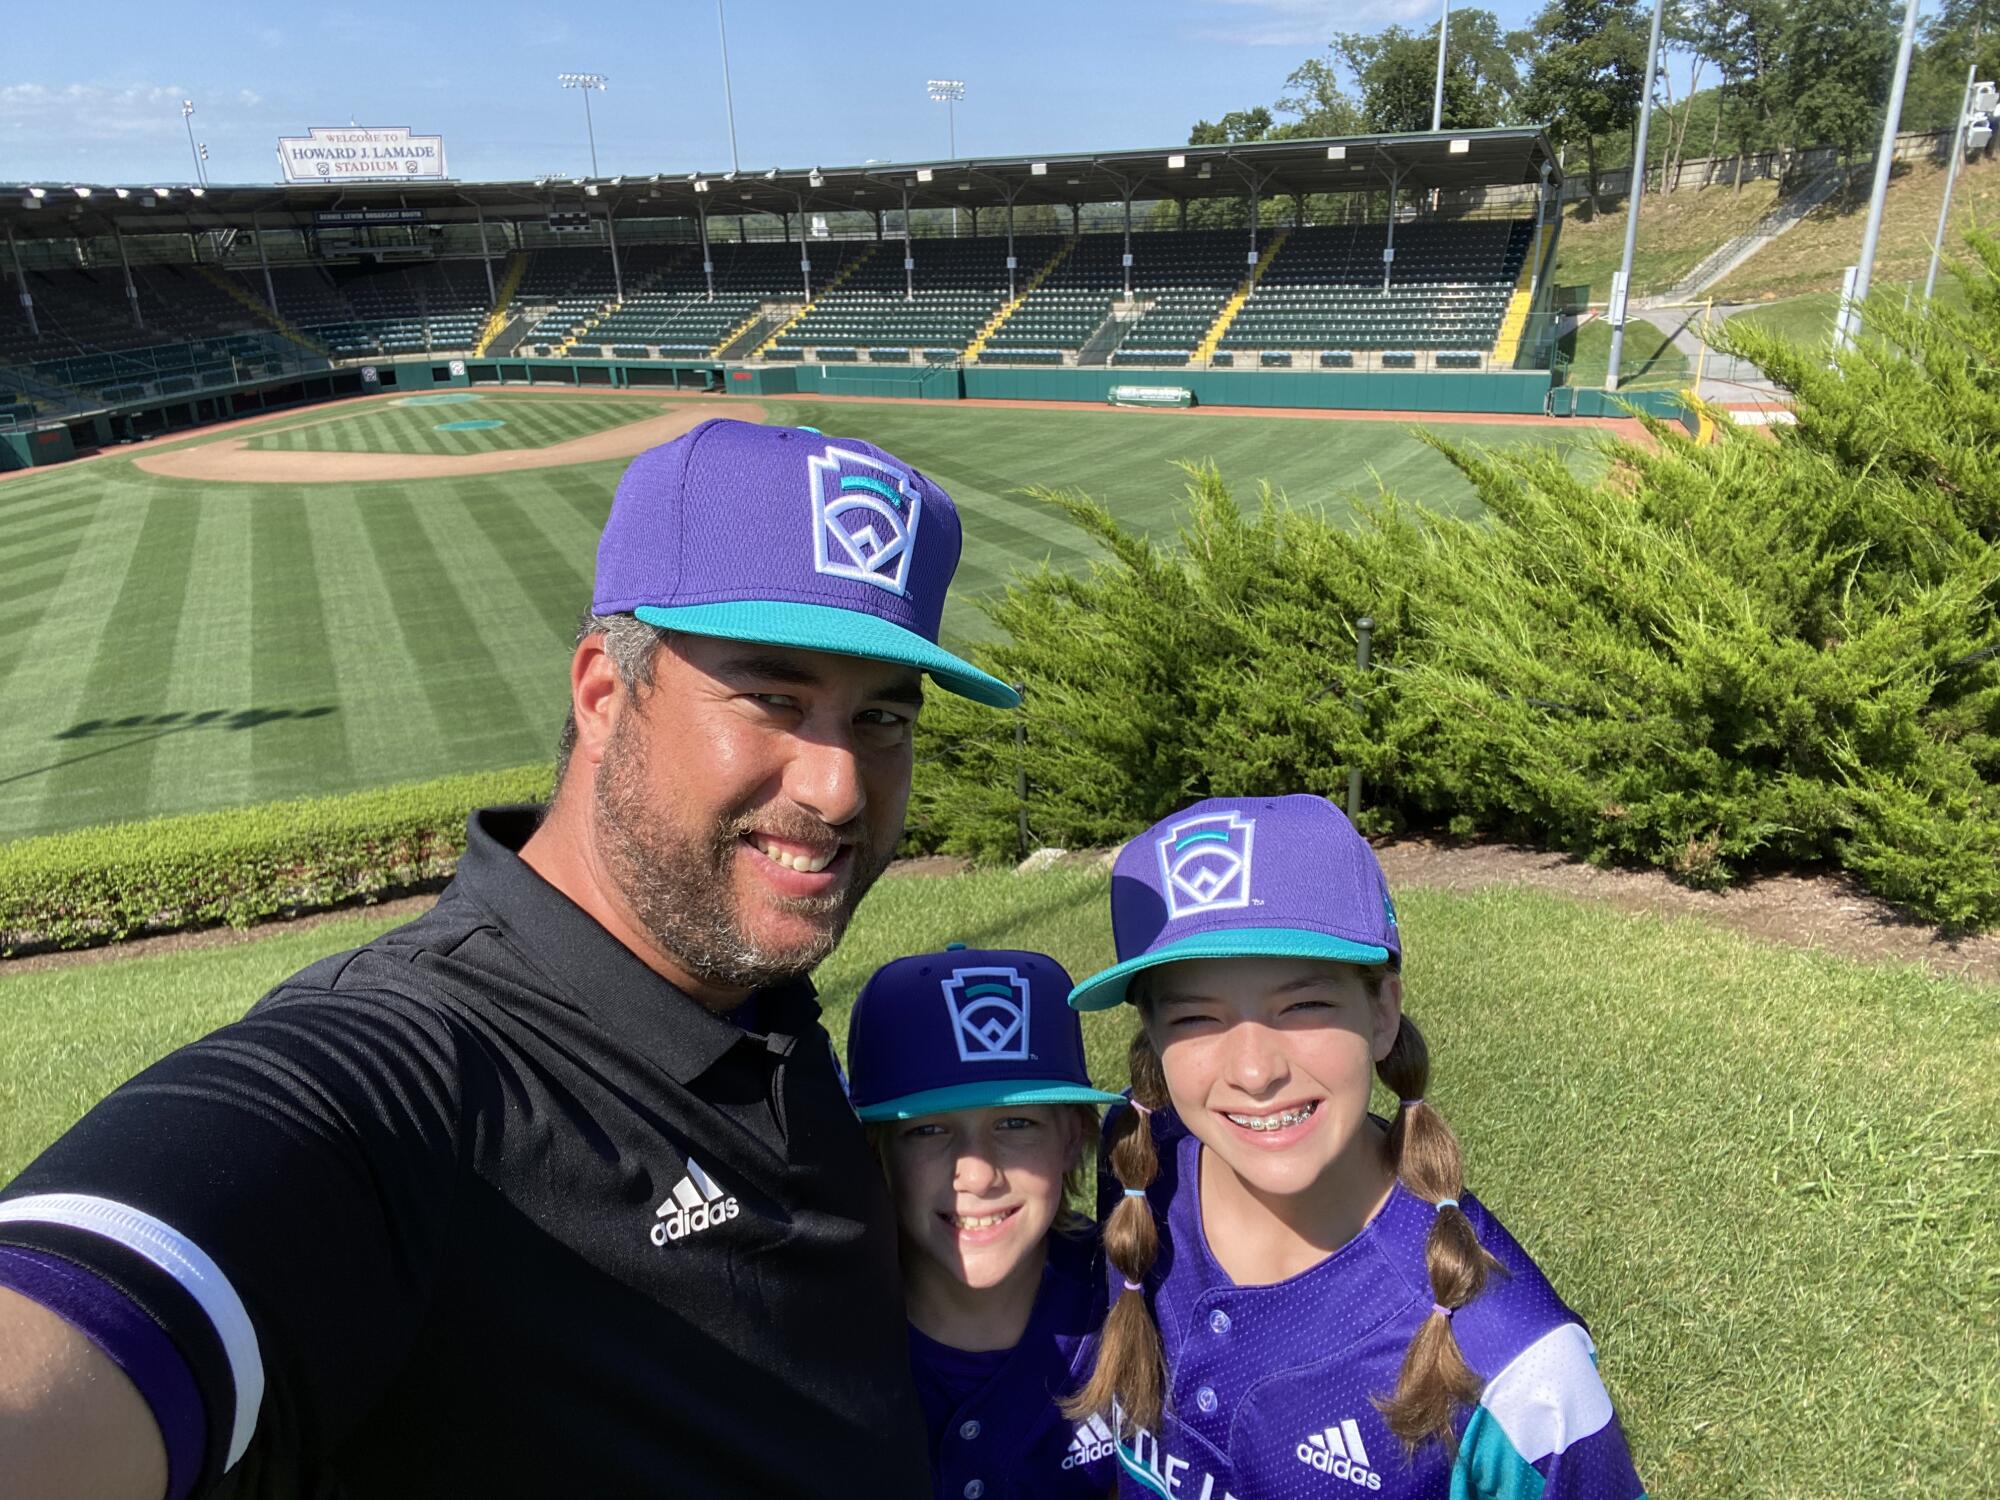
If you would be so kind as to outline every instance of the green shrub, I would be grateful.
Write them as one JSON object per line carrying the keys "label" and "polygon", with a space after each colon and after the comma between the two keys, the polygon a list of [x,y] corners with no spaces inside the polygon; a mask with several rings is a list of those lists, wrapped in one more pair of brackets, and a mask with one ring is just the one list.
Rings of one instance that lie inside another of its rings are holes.
{"label": "green shrub", "polygon": [[277,915],[338,905],[441,881],[451,874],[464,847],[467,815],[481,805],[545,800],[551,788],[551,768],[543,765],[415,783],[352,794],[106,826],[0,844],[0,954],[41,947],[76,948],[150,932],[223,924],[242,926]]}
{"label": "green shrub", "polygon": [[[1174,546],[1153,546],[1082,496],[1044,494],[1112,555],[1082,579],[1044,571],[1019,578],[990,611],[1009,639],[986,653],[991,670],[1025,683],[1030,822],[1039,843],[1112,844],[1178,805],[1205,795],[1307,790],[1341,798],[1351,767],[1366,775],[1371,832],[1406,826],[1506,836],[1598,859],[1655,863],[1696,884],[1720,885],[1758,867],[1836,865],[1926,917],[1960,928],[2000,922],[2000,631],[2000,251],[1981,241],[1966,314],[1875,311],[1869,340],[1835,372],[1761,335],[1740,342],[1797,391],[1799,425],[1770,435],[1731,428],[1699,447],[1674,424],[1650,422],[1652,445],[1613,444],[1610,476],[1591,483],[1545,452],[1437,446],[1472,480],[1489,514],[1469,523],[1376,498],[1348,529],[1268,495],[1246,515],[1211,468],[1189,467],[1189,519]],[[926,714],[915,808],[919,836],[932,845],[982,856],[1013,850],[1014,744],[947,699]],[[1355,673],[1352,621],[1373,616],[1377,673]]]}

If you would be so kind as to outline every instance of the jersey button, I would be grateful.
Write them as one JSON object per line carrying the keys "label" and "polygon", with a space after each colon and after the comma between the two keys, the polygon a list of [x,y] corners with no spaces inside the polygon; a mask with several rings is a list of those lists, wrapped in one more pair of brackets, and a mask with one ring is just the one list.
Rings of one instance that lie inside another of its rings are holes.
{"label": "jersey button", "polygon": [[977,1438],[981,1431],[981,1424],[976,1420],[968,1420],[960,1426],[959,1433],[960,1438],[970,1441]]}
{"label": "jersey button", "polygon": [[966,1500],[979,1500],[985,1493],[985,1486],[983,1480],[975,1478],[966,1483],[962,1492]]}
{"label": "jersey button", "polygon": [[1212,1414],[1217,1410],[1219,1403],[1217,1396],[1213,1389],[1207,1386],[1201,1386],[1196,1393],[1196,1404],[1201,1411],[1206,1414]]}
{"label": "jersey button", "polygon": [[1231,1319],[1225,1311],[1218,1309],[1212,1312],[1209,1319],[1209,1327],[1213,1333],[1219,1335],[1227,1333],[1231,1326]]}

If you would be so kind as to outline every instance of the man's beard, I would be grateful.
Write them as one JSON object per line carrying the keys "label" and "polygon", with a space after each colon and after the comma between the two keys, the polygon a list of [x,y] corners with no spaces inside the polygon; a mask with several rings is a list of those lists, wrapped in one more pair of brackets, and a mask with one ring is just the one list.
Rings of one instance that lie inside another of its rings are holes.
{"label": "man's beard", "polygon": [[[859,902],[886,866],[893,850],[875,851],[860,820],[835,829],[793,805],[743,812],[702,832],[684,830],[650,790],[651,738],[629,710],[617,719],[593,780],[599,842],[614,882],[640,925],[690,977],[723,989],[753,989],[808,973],[835,950]],[[733,878],[735,858],[743,835],[754,830],[782,839],[823,848],[830,834],[851,846],[852,875],[842,888],[817,897],[767,897],[774,909],[811,921],[819,929],[809,939],[780,948],[761,946],[745,930]]]}

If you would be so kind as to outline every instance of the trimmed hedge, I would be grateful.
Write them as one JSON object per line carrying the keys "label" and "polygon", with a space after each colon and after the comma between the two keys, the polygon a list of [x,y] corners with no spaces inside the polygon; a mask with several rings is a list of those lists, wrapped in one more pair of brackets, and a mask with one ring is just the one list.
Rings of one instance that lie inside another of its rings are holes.
{"label": "trimmed hedge", "polygon": [[224,924],[240,927],[271,917],[356,902],[438,883],[450,876],[464,847],[467,816],[477,806],[546,800],[552,785],[552,767],[545,764],[394,786],[357,793],[105,826],[0,844],[0,954],[85,947],[150,933]]}

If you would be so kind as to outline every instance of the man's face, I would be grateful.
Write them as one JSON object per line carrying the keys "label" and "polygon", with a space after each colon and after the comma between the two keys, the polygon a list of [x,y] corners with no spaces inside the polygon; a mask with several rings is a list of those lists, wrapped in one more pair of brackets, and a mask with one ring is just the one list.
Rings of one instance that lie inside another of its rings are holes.
{"label": "man's face", "polygon": [[921,678],[914,669],[830,654],[676,634],[656,652],[652,687],[623,695],[594,777],[598,843],[614,882],[639,925],[693,978],[722,990],[744,990],[809,971],[835,948],[863,894],[888,864],[900,836],[909,792],[914,724],[921,701]]}

